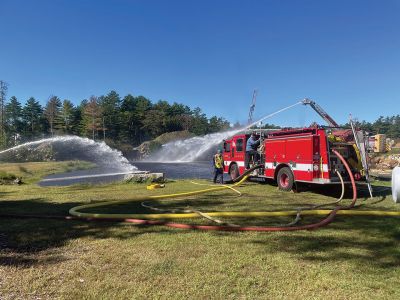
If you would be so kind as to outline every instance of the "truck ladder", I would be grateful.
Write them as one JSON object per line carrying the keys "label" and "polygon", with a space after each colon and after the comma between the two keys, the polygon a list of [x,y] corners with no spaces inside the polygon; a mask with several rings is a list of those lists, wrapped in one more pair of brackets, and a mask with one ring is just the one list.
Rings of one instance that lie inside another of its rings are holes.
{"label": "truck ladder", "polygon": [[339,126],[322,108],[317,104],[313,101],[307,98],[302,101],[303,106],[304,105],[309,105],[326,121],[330,127],[339,127]]}

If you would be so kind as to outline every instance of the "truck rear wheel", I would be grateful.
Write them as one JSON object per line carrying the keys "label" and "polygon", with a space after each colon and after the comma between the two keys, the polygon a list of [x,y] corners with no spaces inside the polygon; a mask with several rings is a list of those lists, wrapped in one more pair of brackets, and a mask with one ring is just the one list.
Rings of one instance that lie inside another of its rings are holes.
{"label": "truck rear wheel", "polygon": [[234,180],[239,177],[240,173],[239,175],[239,170],[237,164],[232,164],[229,169],[229,173],[232,180]]}
{"label": "truck rear wheel", "polygon": [[294,178],[293,174],[289,168],[287,167],[283,167],[283,168],[279,170],[277,177],[277,181],[279,189],[284,191],[288,191],[292,190],[294,182]]}

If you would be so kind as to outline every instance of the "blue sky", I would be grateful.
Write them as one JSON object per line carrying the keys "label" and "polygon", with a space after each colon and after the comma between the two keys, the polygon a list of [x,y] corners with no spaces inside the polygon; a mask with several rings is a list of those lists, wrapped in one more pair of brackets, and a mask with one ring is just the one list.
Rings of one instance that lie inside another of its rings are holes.
{"label": "blue sky", "polygon": [[[15,95],[22,102],[32,95],[44,104],[51,94],[77,103],[93,94],[102,95],[114,88],[122,96],[129,93],[149,97],[153,102],[161,99],[185,103],[191,107],[200,106],[208,116],[222,116],[232,122],[246,120],[253,89],[259,90],[255,112],[257,118],[307,97],[316,101],[340,123],[346,122],[350,112],[358,118],[372,121],[382,115],[400,114],[400,0],[372,1],[204,1],[144,1],[125,0],[103,1],[68,0],[34,1],[2,0],[0,8],[0,26],[2,30],[0,46],[0,79],[9,82],[9,96]],[[315,119],[323,123],[310,108],[299,107],[270,120],[275,124],[293,126],[305,126]]]}

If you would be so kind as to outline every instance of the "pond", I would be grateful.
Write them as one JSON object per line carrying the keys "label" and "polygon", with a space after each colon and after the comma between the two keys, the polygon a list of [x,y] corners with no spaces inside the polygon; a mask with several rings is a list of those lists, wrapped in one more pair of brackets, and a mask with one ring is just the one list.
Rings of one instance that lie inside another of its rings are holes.
{"label": "pond", "polygon": [[[208,179],[211,181],[213,177],[213,168],[212,163],[208,161],[173,163],[145,162],[131,161],[132,164],[142,171],[146,171],[164,173],[166,179]],[[41,181],[39,183],[40,186],[66,186],[74,184],[99,184],[113,182],[122,180],[125,174],[117,171],[110,171],[104,168],[99,167],[95,169],[74,171],[66,173],[49,175]]]}

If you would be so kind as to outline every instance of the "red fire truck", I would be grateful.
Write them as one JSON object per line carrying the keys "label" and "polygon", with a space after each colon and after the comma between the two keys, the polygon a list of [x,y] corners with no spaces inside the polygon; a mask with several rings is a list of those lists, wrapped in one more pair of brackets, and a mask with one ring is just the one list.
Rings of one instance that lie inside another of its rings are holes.
{"label": "red fire truck", "polygon": [[[260,146],[257,150],[259,154],[257,159],[253,158],[250,165],[255,165],[262,164],[264,167],[254,172],[253,176],[274,179],[281,190],[291,190],[295,182],[303,182],[319,184],[325,184],[340,183],[336,170],[340,172],[343,178],[347,178],[345,168],[339,159],[330,150],[334,147],[349,163],[355,178],[359,180],[363,179],[363,171],[360,154],[353,141],[344,139],[349,134],[344,134],[345,131],[333,131],[329,129],[317,126],[308,128],[286,129],[269,132],[259,131],[258,135],[261,140]],[[224,173],[228,173],[233,180],[245,172],[245,153],[246,143],[250,136],[250,132],[244,132],[224,141],[223,155],[224,161]]]}

